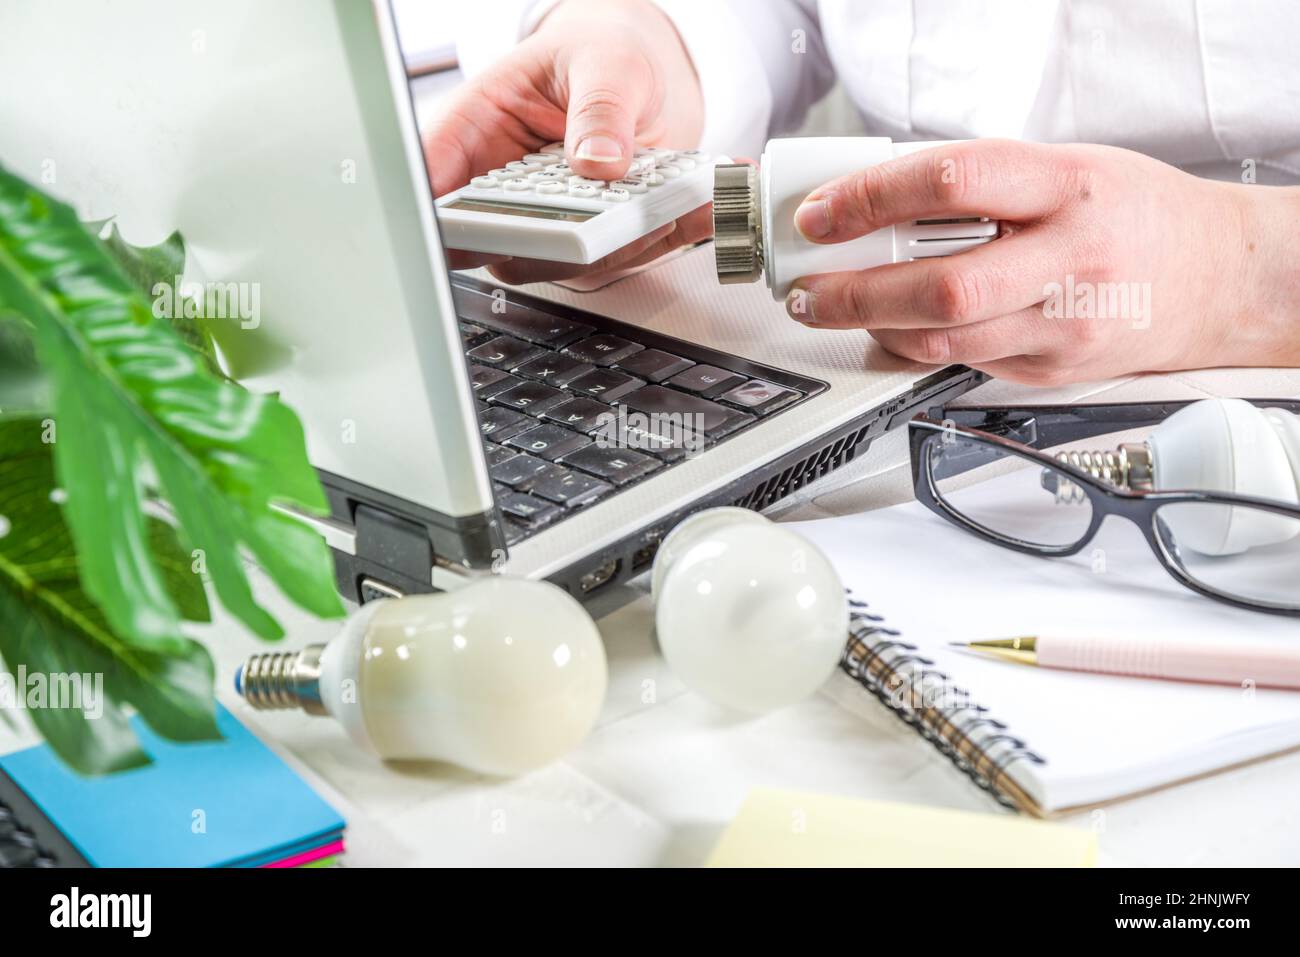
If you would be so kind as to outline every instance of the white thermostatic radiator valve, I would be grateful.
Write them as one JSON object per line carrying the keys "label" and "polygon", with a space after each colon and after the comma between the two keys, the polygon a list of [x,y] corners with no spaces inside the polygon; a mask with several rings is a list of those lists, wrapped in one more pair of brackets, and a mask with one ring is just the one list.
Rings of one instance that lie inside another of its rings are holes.
{"label": "white thermostatic radiator valve", "polygon": [[813,137],[769,140],[757,167],[736,164],[718,165],[715,170],[713,210],[716,269],[720,283],[755,282],[763,276],[776,299],[784,299],[794,279],[814,274],[853,271],[896,262],[950,255],[993,240],[998,234],[999,223],[984,217],[937,217],[892,225],[844,243],[822,244],[807,241],[794,226],[794,213],[805,198],[818,187],[838,177],[909,153],[958,141],[894,143],[888,137]]}

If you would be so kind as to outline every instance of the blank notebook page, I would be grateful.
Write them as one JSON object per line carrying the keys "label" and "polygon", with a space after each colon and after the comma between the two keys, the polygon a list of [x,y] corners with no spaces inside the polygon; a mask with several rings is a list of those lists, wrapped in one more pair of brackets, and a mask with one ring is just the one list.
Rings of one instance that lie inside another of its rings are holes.
{"label": "blank notebook page", "polygon": [[[853,593],[951,680],[1047,761],[1041,766],[1015,761],[1007,770],[1046,812],[1114,799],[1300,745],[1300,692],[1059,671],[987,659],[947,645],[951,642],[1037,634],[1174,636],[1224,644],[1244,638],[1294,648],[1300,640],[1300,621],[1236,609],[1196,595],[1169,577],[1134,524],[1110,517],[1082,553],[1070,558],[1045,559],[1002,549],[948,523],[916,502],[856,515],[789,525],[825,551]],[[840,685],[835,697],[865,693]],[[980,489],[997,495],[997,479]]]}

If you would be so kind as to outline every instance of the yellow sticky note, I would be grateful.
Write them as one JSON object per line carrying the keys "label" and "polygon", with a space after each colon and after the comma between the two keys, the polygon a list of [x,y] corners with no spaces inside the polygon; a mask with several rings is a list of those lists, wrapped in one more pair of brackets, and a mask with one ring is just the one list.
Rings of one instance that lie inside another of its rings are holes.
{"label": "yellow sticky note", "polygon": [[1060,867],[1094,866],[1097,852],[1096,835],[1090,831],[1019,817],[950,810],[771,789],[752,790],[705,865],[712,867],[983,867],[995,866]]}

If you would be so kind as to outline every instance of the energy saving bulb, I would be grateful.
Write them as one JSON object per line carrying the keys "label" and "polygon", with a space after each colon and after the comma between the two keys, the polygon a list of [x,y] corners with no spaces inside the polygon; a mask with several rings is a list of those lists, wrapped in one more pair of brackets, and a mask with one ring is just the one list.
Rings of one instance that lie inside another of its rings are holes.
{"label": "energy saving bulb", "polygon": [[450,592],[374,601],[361,607],[332,641],[295,652],[254,655],[243,665],[236,678],[236,690],[256,709],[295,708],[337,719],[355,742],[383,758],[444,761],[487,774],[516,776],[562,757],[586,736],[600,712],[607,686],[607,664],[599,631],[579,603],[558,587],[548,583],[492,576]]}
{"label": "energy saving bulb", "polygon": [[729,508],[703,511],[681,523],[663,542],[651,576],[656,602],[656,629],[662,653],[675,674],[693,690],[724,706],[751,713],[762,713],[791,704],[813,693],[833,673],[844,650],[849,622],[847,598],[841,580],[825,556],[801,536],[748,510]]}
{"label": "energy saving bulb", "polygon": [[713,209],[715,232],[714,248],[717,277],[721,283],[752,282],[764,277],[775,299],[784,300],[794,280],[804,276],[864,269],[886,264],[955,254],[995,239],[1000,224],[985,217],[942,217],[895,224],[850,241],[830,244],[809,242],[795,229],[794,215],[801,202],[818,187],[841,176],[919,150],[947,145],[953,141],[895,143],[887,137],[800,137],[769,140],[757,168],[735,163],[715,167]]}

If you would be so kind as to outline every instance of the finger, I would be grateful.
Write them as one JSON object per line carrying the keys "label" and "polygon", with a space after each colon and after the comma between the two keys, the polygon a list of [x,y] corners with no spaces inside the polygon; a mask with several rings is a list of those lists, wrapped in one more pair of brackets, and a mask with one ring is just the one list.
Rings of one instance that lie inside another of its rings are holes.
{"label": "finger", "polygon": [[981,216],[1022,221],[1047,215],[1085,188],[1080,184],[1078,161],[1061,146],[989,139],[950,144],[905,155],[836,179],[811,192],[796,211],[794,223],[804,237],[814,242],[834,243],[849,240],[890,225],[918,219],[954,216]]}
{"label": "finger", "polygon": [[921,259],[852,272],[815,275],[796,280],[786,300],[787,310],[795,320],[823,328],[909,328],[948,327],[978,322],[1009,314],[1045,300],[1047,285],[1069,272],[1070,252],[1051,230],[1034,227],[952,256]]}
{"label": "finger", "polygon": [[1044,317],[1041,307],[1031,307],[1012,314],[968,325],[946,328],[872,330],[870,334],[889,351],[905,358],[930,365],[945,365],[955,363],[970,365],[983,364],[1014,357],[1036,356],[1047,353],[1061,333],[1053,328],[1059,323]]}
{"label": "finger", "polygon": [[453,249],[445,249],[447,268],[454,271],[465,270],[506,262],[512,258],[510,256]]}
{"label": "finger", "polygon": [[[666,240],[676,231],[676,222],[666,225],[644,236],[630,244],[590,264],[561,263],[539,260],[517,258],[489,267],[491,274],[499,280],[508,284],[516,285],[542,281],[551,281],[621,268]],[[672,248],[670,243],[662,251]]]}
{"label": "finger", "polygon": [[641,64],[629,64],[625,54],[612,54],[599,50],[585,49],[574,56],[568,68],[568,112],[565,145],[568,162],[577,174],[595,179],[615,180],[623,177],[628,169],[634,148],[634,136],[638,120],[654,87],[654,79]]}

